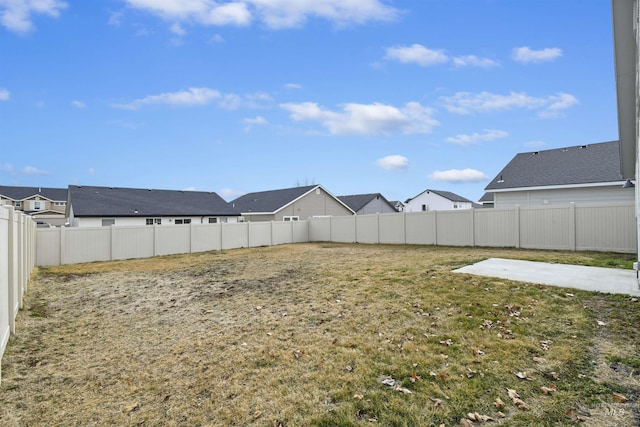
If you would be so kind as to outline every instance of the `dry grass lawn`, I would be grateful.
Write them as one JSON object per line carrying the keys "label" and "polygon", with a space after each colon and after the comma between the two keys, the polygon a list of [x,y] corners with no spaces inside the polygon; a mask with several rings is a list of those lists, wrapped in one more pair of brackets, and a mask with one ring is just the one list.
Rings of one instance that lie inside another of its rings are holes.
{"label": "dry grass lawn", "polygon": [[502,257],[616,267],[629,266],[631,258],[623,255],[494,249],[330,244],[300,244],[124,261],[41,268],[33,279],[3,361],[0,391],[0,426],[233,426],[349,426],[368,425],[401,426],[480,425],[486,415],[487,425],[518,426],[570,425],[609,426],[639,425],[638,398],[640,391],[640,313],[637,299],[450,273],[455,268],[491,257]]}

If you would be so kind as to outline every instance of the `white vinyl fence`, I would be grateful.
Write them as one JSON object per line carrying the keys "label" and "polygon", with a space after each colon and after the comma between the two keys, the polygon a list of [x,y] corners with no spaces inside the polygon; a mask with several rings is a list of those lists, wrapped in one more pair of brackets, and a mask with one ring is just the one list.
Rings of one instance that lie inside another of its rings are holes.
{"label": "white vinyl fence", "polygon": [[19,310],[22,306],[23,296],[27,289],[28,280],[35,265],[35,254],[36,224],[29,216],[17,211],[12,207],[0,206],[0,362],[10,336],[15,333],[15,320]]}
{"label": "white vinyl fence", "polygon": [[53,228],[37,230],[36,265],[54,265],[148,257],[162,255],[319,241],[384,244],[403,244],[500,247],[559,250],[586,250],[637,253],[637,246],[634,203],[622,204],[524,207],[400,213],[314,218],[307,221],[277,222],[254,222],[218,224],[162,225],[122,227],[117,226],[88,228]]}

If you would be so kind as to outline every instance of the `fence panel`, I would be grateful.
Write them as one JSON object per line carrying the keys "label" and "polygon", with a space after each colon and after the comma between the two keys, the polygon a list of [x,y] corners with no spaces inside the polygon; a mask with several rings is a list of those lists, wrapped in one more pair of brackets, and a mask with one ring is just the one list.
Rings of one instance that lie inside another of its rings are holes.
{"label": "fence panel", "polygon": [[111,259],[111,229],[107,227],[97,227],[95,228],[80,228],[71,232],[66,228],[58,228],[62,242],[62,249],[61,262],[64,264],[69,264],[98,261],[107,261]]}
{"label": "fence panel", "polygon": [[359,215],[355,217],[356,226],[355,227],[355,241],[359,243],[379,243],[378,215],[372,214],[374,215]]}
{"label": "fence panel", "polygon": [[[148,226],[138,227],[120,226],[122,227],[110,226],[111,235],[112,255],[113,260],[117,260],[139,258],[151,257],[155,255],[154,250],[154,242],[155,238],[154,227]],[[69,229],[68,231],[74,231],[77,229]]]}
{"label": "fence panel", "polygon": [[401,244],[405,243],[405,214],[386,213],[388,214],[378,214],[379,226],[379,243],[388,244]]}
{"label": "fence panel", "polygon": [[520,207],[520,246],[523,248],[538,249],[561,250],[571,250],[575,248],[575,241],[572,241],[572,236],[575,236],[575,226],[571,206],[544,206],[540,207]]}
{"label": "fence panel", "polygon": [[331,234],[332,218],[326,217],[320,218],[314,218],[310,219],[308,223],[309,227],[309,240],[313,242],[323,242],[331,241]]}
{"label": "fence panel", "polygon": [[2,357],[11,333],[10,320],[13,315],[13,303],[10,294],[9,271],[9,253],[13,243],[9,238],[9,229],[12,225],[10,222],[9,213],[6,208],[1,208],[0,211],[0,358]]}
{"label": "fence panel", "polygon": [[272,236],[274,224],[273,222],[248,222],[249,242],[249,247],[255,247],[268,246],[272,244]]}
{"label": "fence panel", "polygon": [[437,241],[437,245],[464,246],[474,246],[473,214],[473,210],[461,210],[459,211],[439,211],[436,213]]}
{"label": "fence panel", "polygon": [[436,212],[416,212],[414,213],[405,213],[406,244],[431,245],[436,244]]}
{"label": "fence panel", "polygon": [[224,224],[222,228],[222,249],[231,249],[248,247],[249,244],[248,239],[248,229],[250,222],[245,223],[232,223]]}
{"label": "fence panel", "polygon": [[38,229],[36,234],[37,238],[36,249],[36,264],[40,266],[59,265],[60,263],[60,228],[47,228],[45,229]]}
{"label": "fence panel", "polygon": [[492,247],[520,247],[518,222],[519,216],[518,208],[496,208],[494,209],[479,209],[474,211],[474,243],[477,246]]}
{"label": "fence panel", "polygon": [[202,252],[214,250],[221,250],[221,232],[222,224],[194,224],[191,243],[192,252]]}
{"label": "fence panel", "polygon": [[191,225],[187,224],[185,225],[154,225],[153,227],[145,226],[154,229],[154,255],[167,255],[185,253],[191,253]]}
{"label": "fence panel", "polygon": [[293,223],[293,243],[302,243],[309,242],[310,235],[309,230],[309,221],[297,221]]}
{"label": "fence panel", "polygon": [[331,217],[331,236],[330,241],[335,242],[352,243],[356,242],[356,236],[357,232],[356,227],[356,216],[346,216],[344,217]]}
{"label": "fence panel", "polygon": [[576,206],[575,218],[576,222],[576,250],[603,250],[617,252],[634,252],[637,244],[635,221],[635,210],[633,205],[620,205],[606,206],[595,205],[591,206]]}

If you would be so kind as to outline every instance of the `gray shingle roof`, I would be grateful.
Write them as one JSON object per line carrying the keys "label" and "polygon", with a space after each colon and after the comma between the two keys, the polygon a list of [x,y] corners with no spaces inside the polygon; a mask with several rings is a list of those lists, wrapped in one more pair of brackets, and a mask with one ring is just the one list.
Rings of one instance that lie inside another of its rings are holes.
{"label": "gray shingle roof", "polygon": [[472,201],[457,194],[452,192],[438,190],[429,189],[424,191],[430,191],[439,195],[451,201],[456,202],[464,202],[473,203]]}
{"label": "gray shingle roof", "polygon": [[320,185],[313,185],[309,186],[297,187],[283,189],[249,193],[239,197],[229,203],[236,211],[244,213],[254,212],[257,213],[274,213],[295,200],[319,186]]}
{"label": "gray shingle roof", "polygon": [[2,186],[0,187],[0,195],[7,198],[18,201],[24,200],[34,196],[41,196],[53,201],[67,201],[67,188],[55,188],[33,187]]}
{"label": "gray shingle roof", "polygon": [[493,190],[545,186],[598,183],[621,181],[619,146],[617,141],[569,147],[517,154],[498,174],[484,190]]}
{"label": "gray shingle roof", "polygon": [[493,203],[495,198],[495,197],[494,193],[491,193],[485,192],[481,198],[480,197],[479,202],[484,203]]}
{"label": "gray shingle roof", "polygon": [[379,193],[372,193],[368,194],[351,195],[343,196],[337,196],[341,201],[355,212],[357,212],[370,202],[372,200],[379,197],[383,199],[391,208],[395,209],[395,206],[388,201]]}
{"label": "gray shingle roof", "polygon": [[69,194],[74,216],[79,217],[93,217],[100,216],[123,217],[159,216],[240,216],[237,212],[219,196],[213,192],[184,191],[86,186],[69,186]]}

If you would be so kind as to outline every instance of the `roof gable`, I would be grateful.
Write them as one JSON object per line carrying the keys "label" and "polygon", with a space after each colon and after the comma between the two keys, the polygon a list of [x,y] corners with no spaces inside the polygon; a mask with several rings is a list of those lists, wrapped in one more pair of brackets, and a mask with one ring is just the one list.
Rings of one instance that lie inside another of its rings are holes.
{"label": "roof gable", "polygon": [[569,185],[614,182],[622,180],[620,168],[619,146],[617,141],[608,142],[517,154],[491,182],[484,190],[512,189],[526,187]]}
{"label": "roof gable", "polygon": [[346,205],[352,210],[356,212],[363,208],[374,199],[382,199],[386,203],[392,208],[395,209],[395,206],[390,203],[387,199],[379,193],[372,193],[368,194],[351,195],[343,196],[338,196],[338,199]]}
{"label": "roof gable", "polygon": [[240,215],[219,196],[213,192],[184,191],[105,187],[83,186],[69,186],[69,201],[75,217],[83,217],[107,216],[120,217],[161,216],[237,216]]}
{"label": "roof gable", "polygon": [[43,197],[52,201],[66,201],[67,197],[67,188],[56,188],[34,187],[0,186],[0,196],[6,197],[15,201],[19,201],[28,199],[37,196]]}
{"label": "roof gable", "polygon": [[239,197],[229,203],[236,211],[244,213],[254,212],[255,213],[274,213],[318,187],[320,185],[314,185],[310,186],[296,187],[283,189],[249,193]]}
{"label": "roof gable", "polygon": [[409,203],[413,200],[426,193],[430,192],[453,202],[460,202],[473,203],[472,201],[457,194],[452,192],[439,190],[427,189],[414,197],[409,199],[404,203]]}

